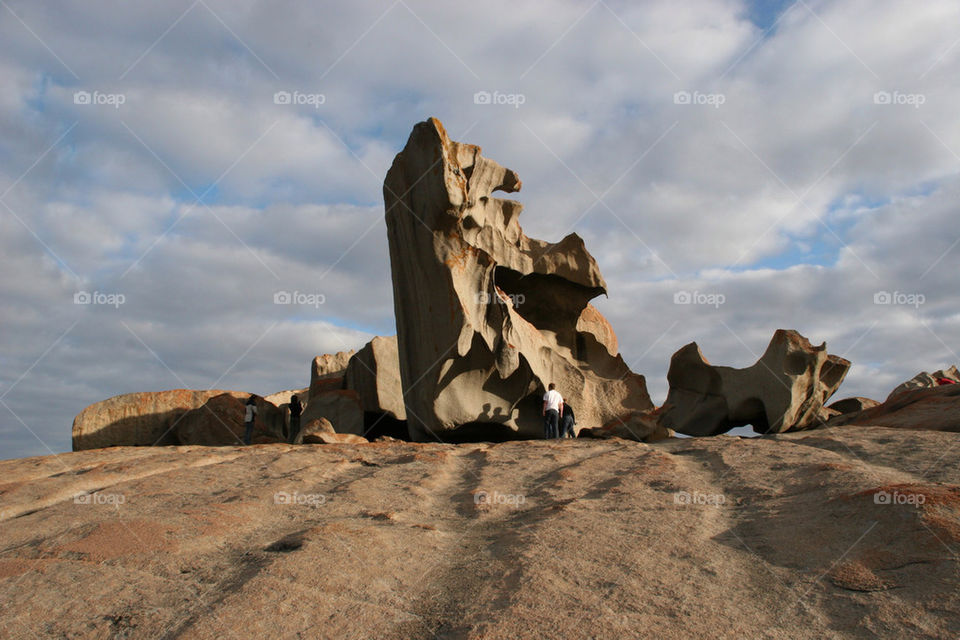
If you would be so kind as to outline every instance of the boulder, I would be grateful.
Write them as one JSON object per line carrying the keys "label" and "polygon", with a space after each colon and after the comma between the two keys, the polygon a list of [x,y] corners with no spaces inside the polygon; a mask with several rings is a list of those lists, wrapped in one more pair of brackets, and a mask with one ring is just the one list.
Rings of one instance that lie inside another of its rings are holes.
{"label": "boulder", "polygon": [[934,387],[909,389],[896,394],[883,403],[859,412],[844,414],[830,420],[827,426],[874,426],[916,430],[927,430],[960,432],[960,384],[949,384]]}
{"label": "boulder", "polygon": [[[74,420],[72,430],[73,450],[77,451],[89,449],[116,446],[142,446],[192,444],[192,442],[181,442],[176,429],[177,423],[187,412],[200,408],[212,398],[227,394],[243,402],[249,397],[249,393],[236,391],[175,389],[166,391],[132,393],[115,396],[89,406],[79,413]],[[265,420],[264,430],[271,433],[282,433],[282,415],[269,410],[274,405],[267,403],[261,413],[261,421]]]}
{"label": "boulder", "polygon": [[687,344],[673,355],[668,373],[669,391],[660,421],[663,426],[687,435],[705,436],[723,433],[737,426],[751,425],[757,433],[774,433],[812,428],[822,424],[824,404],[840,385],[850,366],[850,361],[827,353],[825,343],[816,348],[795,330],[776,330],[763,356],[752,366],[741,369],[712,365],[705,359],[696,343]]}
{"label": "boulder", "polygon": [[377,336],[367,344],[350,359],[344,377],[344,384],[347,389],[354,391],[359,395],[363,412],[381,414],[385,413],[398,420],[407,420],[400,377],[398,347],[396,336],[386,337]]}
{"label": "boulder", "polygon": [[523,207],[516,201],[492,197],[493,191],[516,192],[522,185],[516,173],[482,156],[480,147],[451,141],[439,120],[432,118],[415,126],[402,152],[397,155],[385,179],[384,194],[397,326],[400,374],[410,435],[414,440],[451,439],[495,440],[542,436],[541,398],[550,381],[577,407],[578,418],[586,424],[604,424],[624,413],[652,408],[643,377],[632,372],[617,353],[613,331],[589,301],[607,291],[596,262],[575,233],[553,244],[525,236],[517,219]]}
{"label": "boulder", "polygon": [[911,390],[925,388],[931,388],[940,386],[938,380],[943,379],[951,380],[956,383],[960,381],[960,373],[955,365],[949,368],[936,371],[932,373],[925,372],[921,372],[909,380],[902,383],[893,390],[887,397],[888,401],[900,393]]}
{"label": "boulder", "polygon": [[301,416],[301,424],[305,425],[317,419],[324,418],[330,422],[337,433],[352,433],[361,436],[364,432],[364,415],[358,394],[352,390],[336,389],[312,395]]}
{"label": "boulder", "polygon": [[304,425],[299,435],[293,444],[316,443],[317,439],[321,433],[336,433],[330,421],[325,418],[321,418],[312,420]]}
{"label": "boulder", "polygon": [[304,444],[364,444],[370,442],[365,438],[356,434],[344,433],[318,432],[304,436]]}
{"label": "boulder", "polygon": [[[219,446],[242,445],[245,427],[246,398],[240,398],[230,393],[223,393],[207,400],[201,407],[188,411],[177,420],[174,426],[177,443],[181,445],[196,445]],[[283,424],[283,410],[262,398],[258,398],[257,403],[258,412],[255,420],[252,443],[269,443],[281,441],[283,434],[279,429]]]}
{"label": "boulder", "polygon": [[847,414],[862,411],[877,406],[880,402],[869,398],[861,397],[850,397],[831,403],[827,408],[834,411],[839,415]]}
{"label": "boulder", "polygon": [[584,428],[579,431],[578,437],[601,438],[619,438],[644,442],[654,442],[674,437],[675,433],[659,423],[659,410],[643,411],[645,412],[636,411],[617,417],[600,427]]}
{"label": "boulder", "polygon": [[346,371],[350,359],[355,353],[354,349],[334,354],[326,354],[315,357],[311,366],[310,388],[308,398],[320,391],[332,388],[342,388],[343,377]]}

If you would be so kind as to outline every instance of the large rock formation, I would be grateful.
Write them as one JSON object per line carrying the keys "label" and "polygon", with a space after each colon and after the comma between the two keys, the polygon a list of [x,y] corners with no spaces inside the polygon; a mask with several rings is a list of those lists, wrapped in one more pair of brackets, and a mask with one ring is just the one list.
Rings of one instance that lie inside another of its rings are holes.
{"label": "large rock formation", "polygon": [[[229,431],[212,417],[214,413],[202,407],[213,398],[226,394],[244,403],[251,394],[237,391],[176,389],[156,392],[141,392],[118,395],[89,406],[80,412],[73,422],[72,437],[74,451],[114,446],[140,446],[194,444],[236,444]],[[280,439],[284,429],[284,414],[277,407],[261,398],[258,402],[258,426],[264,433]],[[201,410],[190,419],[191,429],[177,427],[184,415],[193,410]],[[198,419],[210,427],[204,432],[198,431]],[[222,401],[217,401],[218,410],[222,409]],[[242,422],[242,403],[238,411]]]}
{"label": "large rock formation", "polygon": [[554,244],[526,237],[517,221],[522,208],[518,202],[490,196],[494,191],[515,192],[522,186],[517,174],[482,156],[480,147],[451,141],[438,119],[418,123],[386,176],[384,191],[398,334],[400,369],[410,434],[415,439],[495,439],[542,436],[541,400],[547,383],[554,382],[576,410],[580,427],[599,426],[630,411],[652,408],[643,377],[632,373],[618,354],[612,330],[588,301],[607,291],[598,267],[579,236],[571,234]]}
{"label": "large rock formation", "polygon": [[669,390],[661,419],[661,424],[680,433],[697,436],[708,436],[726,432],[737,426],[751,425],[758,434],[807,429],[822,424],[824,403],[841,384],[850,366],[850,361],[827,353],[825,343],[816,348],[804,337],[792,330],[777,330],[762,357],[752,366],[742,369],[711,365],[703,356],[695,342],[685,346],[673,355],[668,373]]}

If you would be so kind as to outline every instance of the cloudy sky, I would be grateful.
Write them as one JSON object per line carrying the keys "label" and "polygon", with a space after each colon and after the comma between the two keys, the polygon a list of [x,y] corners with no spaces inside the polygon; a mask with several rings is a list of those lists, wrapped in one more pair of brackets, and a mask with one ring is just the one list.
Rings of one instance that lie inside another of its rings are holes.
{"label": "cloudy sky", "polygon": [[[654,401],[664,400],[669,357],[693,339],[714,364],[752,365],[777,328],[793,328],[855,363],[839,394],[882,398],[903,378],[959,362],[960,307],[954,294],[960,261],[960,118],[960,3],[945,1],[578,1],[457,3],[420,0],[325,2],[226,0],[172,0],[164,3],[0,1],[0,459],[69,450],[72,417],[88,404],[129,391],[214,387],[263,393],[307,385],[313,355],[362,346],[372,335],[395,333],[381,186],[386,170],[414,123],[436,115],[454,139],[482,145],[486,155],[520,173],[527,235],[553,241],[574,230],[584,238],[609,283],[609,296],[596,302],[617,330],[624,358],[646,378]],[[273,304],[280,291],[297,292],[302,304]]]}

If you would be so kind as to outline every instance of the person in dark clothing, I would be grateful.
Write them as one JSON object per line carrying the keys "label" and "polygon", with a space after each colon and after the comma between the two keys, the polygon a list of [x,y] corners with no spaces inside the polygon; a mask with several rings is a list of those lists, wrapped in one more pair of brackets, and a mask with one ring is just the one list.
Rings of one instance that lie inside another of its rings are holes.
{"label": "person in dark clothing", "polygon": [[245,427],[244,444],[249,445],[251,444],[257,410],[256,401],[257,399],[255,395],[251,395],[246,402],[245,415]]}
{"label": "person in dark clothing", "polygon": [[573,410],[569,404],[564,401],[560,429],[560,438],[568,437],[573,438],[575,437],[574,428],[575,422],[575,418]]}
{"label": "person in dark clothing", "polygon": [[303,407],[297,395],[292,395],[289,404],[290,417],[289,432],[289,443],[293,444],[299,435],[300,427],[300,418],[302,413]]}

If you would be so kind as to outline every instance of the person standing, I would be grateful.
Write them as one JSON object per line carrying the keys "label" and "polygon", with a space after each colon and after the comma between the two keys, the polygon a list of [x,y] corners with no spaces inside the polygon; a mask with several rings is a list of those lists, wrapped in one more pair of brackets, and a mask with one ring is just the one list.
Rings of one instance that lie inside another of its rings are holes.
{"label": "person standing", "polygon": [[575,418],[573,410],[569,403],[564,402],[561,417],[560,439],[567,437],[574,438],[575,436],[574,428],[575,422]]}
{"label": "person standing", "polygon": [[290,417],[289,432],[289,443],[292,444],[295,442],[300,430],[300,418],[302,413],[303,407],[299,400],[298,396],[295,394],[291,396],[289,404]]}
{"label": "person standing", "polygon": [[560,393],[556,389],[556,385],[551,382],[543,398],[543,413],[544,419],[545,439],[554,439],[559,437],[559,416],[563,409],[563,399]]}
{"label": "person standing", "polygon": [[256,413],[257,415],[256,396],[251,394],[246,403],[245,418],[245,427],[244,444],[250,445],[252,441],[252,436],[254,428]]}

